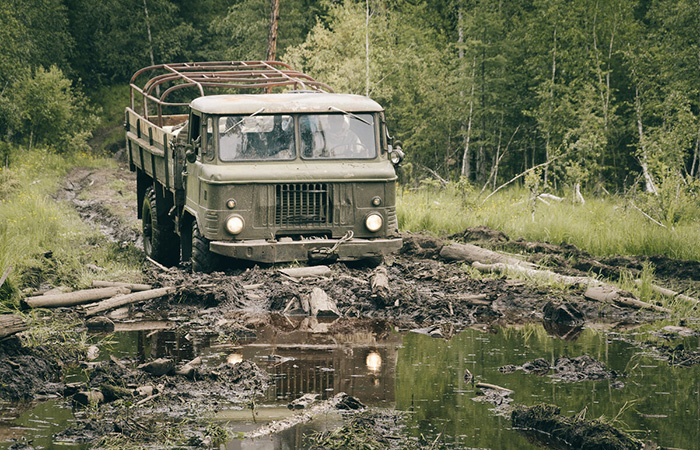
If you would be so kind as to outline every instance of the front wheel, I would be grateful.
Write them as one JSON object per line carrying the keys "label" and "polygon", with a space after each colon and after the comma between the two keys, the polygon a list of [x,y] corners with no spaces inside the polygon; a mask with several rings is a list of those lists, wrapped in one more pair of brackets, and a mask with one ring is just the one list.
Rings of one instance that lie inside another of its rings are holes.
{"label": "front wheel", "polygon": [[160,263],[166,266],[173,266],[178,264],[180,256],[179,239],[174,230],[174,223],[168,218],[167,214],[158,214],[156,194],[153,186],[146,189],[142,209],[142,220],[143,240],[144,250],[147,256]]}
{"label": "front wheel", "polygon": [[192,252],[191,259],[193,272],[198,272],[209,273],[218,269],[222,264],[222,258],[221,256],[210,251],[209,246],[210,241],[200,234],[196,220],[194,220],[192,224]]}

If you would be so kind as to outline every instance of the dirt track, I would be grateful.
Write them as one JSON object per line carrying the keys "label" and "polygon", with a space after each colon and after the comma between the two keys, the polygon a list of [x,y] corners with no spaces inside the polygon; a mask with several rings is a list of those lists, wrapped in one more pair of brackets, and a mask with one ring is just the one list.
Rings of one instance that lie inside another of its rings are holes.
{"label": "dirt track", "polygon": [[[442,261],[438,253],[447,240],[419,234],[405,234],[402,252],[387,259],[390,293],[381,303],[372,294],[369,282],[372,268],[333,264],[331,276],[295,282],[283,276],[272,266],[252,266],[227,269],[226,274],[191,274],[187,264],[166,273],[147,264],[146,281],[162,286],[175,286],[180,293],[166,301],[169,314],[182,315],[177,309],[206,306],[220,309],[212,316],[241,316],[243,311],[250,313],[279,312],[294,298],[308,294],[313,287],[321,288],[337,303],[343,317],[374,317],[392,319],[408,327],[440,326],[447,333],[476,324],[519,324],[553,318],[557,321],[557,314],[545,314],[545,306],[550,310],[561,307],[581,314],[585,322],[644,322],[659,317],[649,312],[617,307],[586,300],[579,289],[566,290],[543,288],[503,278],[483,277],[473,278],[463,264]],[[646,258],[621,257],[597,259],[572,245],[558,245],[510,239],[501,232],[479,227],[446,239],[456,242],[473,242],[488,247],[523,253],[533,263],[545,263],[551,269],[567,275],[599,275],[616,280],[624,270],[637,275],[646,259],[655,265],[657,275],[672,286],[697,288],[700,284],[700,264],[696,262],[679,262],[660,257]],[[98,226],[109,239],[141,246],[140,223],[136,218],[135,175],[122,167],[114,170],[74,169],[68,177],[64,188],[56,197],[72,202],[85,220]],[[489,305],[472,305],[461,300],[471,295],[481,295]],[[242,285],[263,285],[254,290],[244,290]],[[147,305],[147,309],[164,307],[157,302]],[[214,283],[215,287],[199,288]]]}

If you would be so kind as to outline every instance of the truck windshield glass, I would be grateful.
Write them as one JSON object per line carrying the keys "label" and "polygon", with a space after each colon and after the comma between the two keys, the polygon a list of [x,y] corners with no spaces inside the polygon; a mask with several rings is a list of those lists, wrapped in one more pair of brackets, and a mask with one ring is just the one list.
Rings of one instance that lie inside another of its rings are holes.
{"label": "truck windshield glass", "polygon": [[370,159],[376,157],[376,151],[374,122],[371,114],[320,114],[300,116],[299,121],[302,157],[306,159]]}
{"label": "truck windshield glass", "polygon": [[219,139],[219,156],[222,161],[278,160],[290,160],[296,157],[294,133],[294,121],[291,115],[266,115],[264,116],[224,116],[219,118],[218,128],[220,132]]}

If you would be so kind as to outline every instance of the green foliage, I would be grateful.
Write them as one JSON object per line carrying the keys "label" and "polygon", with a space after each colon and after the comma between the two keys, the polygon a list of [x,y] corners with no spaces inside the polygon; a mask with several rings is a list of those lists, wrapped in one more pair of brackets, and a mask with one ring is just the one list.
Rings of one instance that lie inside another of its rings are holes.
{"label": "green foliage", "polygon": [[72,83],[55,65],[48,70],[39,67],[33,73],[27,72],[15,79],[7,93],[0,102],[1,115],[8,119],[4,133],[15,132],[14,139],[26,143],[30,149],[35,144],[50,146],[61,152],[80,151],[88,151],[87,140],[97,122],[97,117],[81,92],[73,87]]}

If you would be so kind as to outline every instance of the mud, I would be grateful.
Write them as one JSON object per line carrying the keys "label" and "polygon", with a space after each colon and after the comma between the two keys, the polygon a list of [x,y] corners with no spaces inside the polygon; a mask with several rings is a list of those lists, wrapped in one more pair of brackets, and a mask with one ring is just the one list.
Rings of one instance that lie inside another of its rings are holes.
{"label": "mud", "polygon": [[348,424],[338,429],[314,435],[306,439],[311,450],[321,450],[361,448],[372,448],[414,450],[429,448],[436,450],[446,448],[439,440],[429,442],[422,438],[414,438],[408,437],[402,424],[403,420],[403,414],[374,410],[361,413],[353,417]]}
{"label": "mud", "polygon": [[535,441],[546,447],[573,448],[584,450],[639,450],[644,448],[644,444],[610,425],[599,420],[585,420],[585,415],[573,417],[561,416],[559,407],[541,404],[531,407],[520,406],[515,408],[511,415],[512,426],[525,430],[537,432],[529,434]]}
{"label": "mud", "polygon": [[[76,414],[76,424],[58,434],[55,439],[62,442],[98,444],[103,437],[113,434],[130,441],[158,443],[167,434],[173,432],[167,430],[164,421],[180,423],[182,428],[177,438],[182,442],[199,442],[204,437],[191,418],[202,418],[223,406],[247,408],[254,404],[255,398],[263,394],[270,381],[269,375],[252,362],[244,361],[233,364],[224,363],[214,367],[200,367],[191,378],[179,375],[168,375],[154,376],[138,369],[135,361],[119,361],[112,360],[101,363],[90,372],[88,382],[82,389],[104,392],[106,404],[92,405]],[[123,392],[122,398],[109,397],[105,391],[107,385],[111,391]],[[76,403],[77,408],[85,407]]]}
{"label": "mud", "polygon": [[512,373],[519,370],[541,376],[548,375],[550,371],[555,372],[549,375],[553,378],[568,382],[576,382],[586,380],[616,379],[623,375],[613,370],[607,370],[605,364],[587,355],[572,358],[568,357],[560,357],[555,359],[553,364],[546,360],[541,358],[527,362],[520,366],[512,365],[500,366],[499,371],[503,373]]}
{"label": "mud", "polygon": [[0,342],[0,399],[15,401],[59,396],[63,392],[64,386],[61,382],[63,364],[61,360],[48,349],[43,347],[29,348],[23,346],[19,338],[13,337]]}

